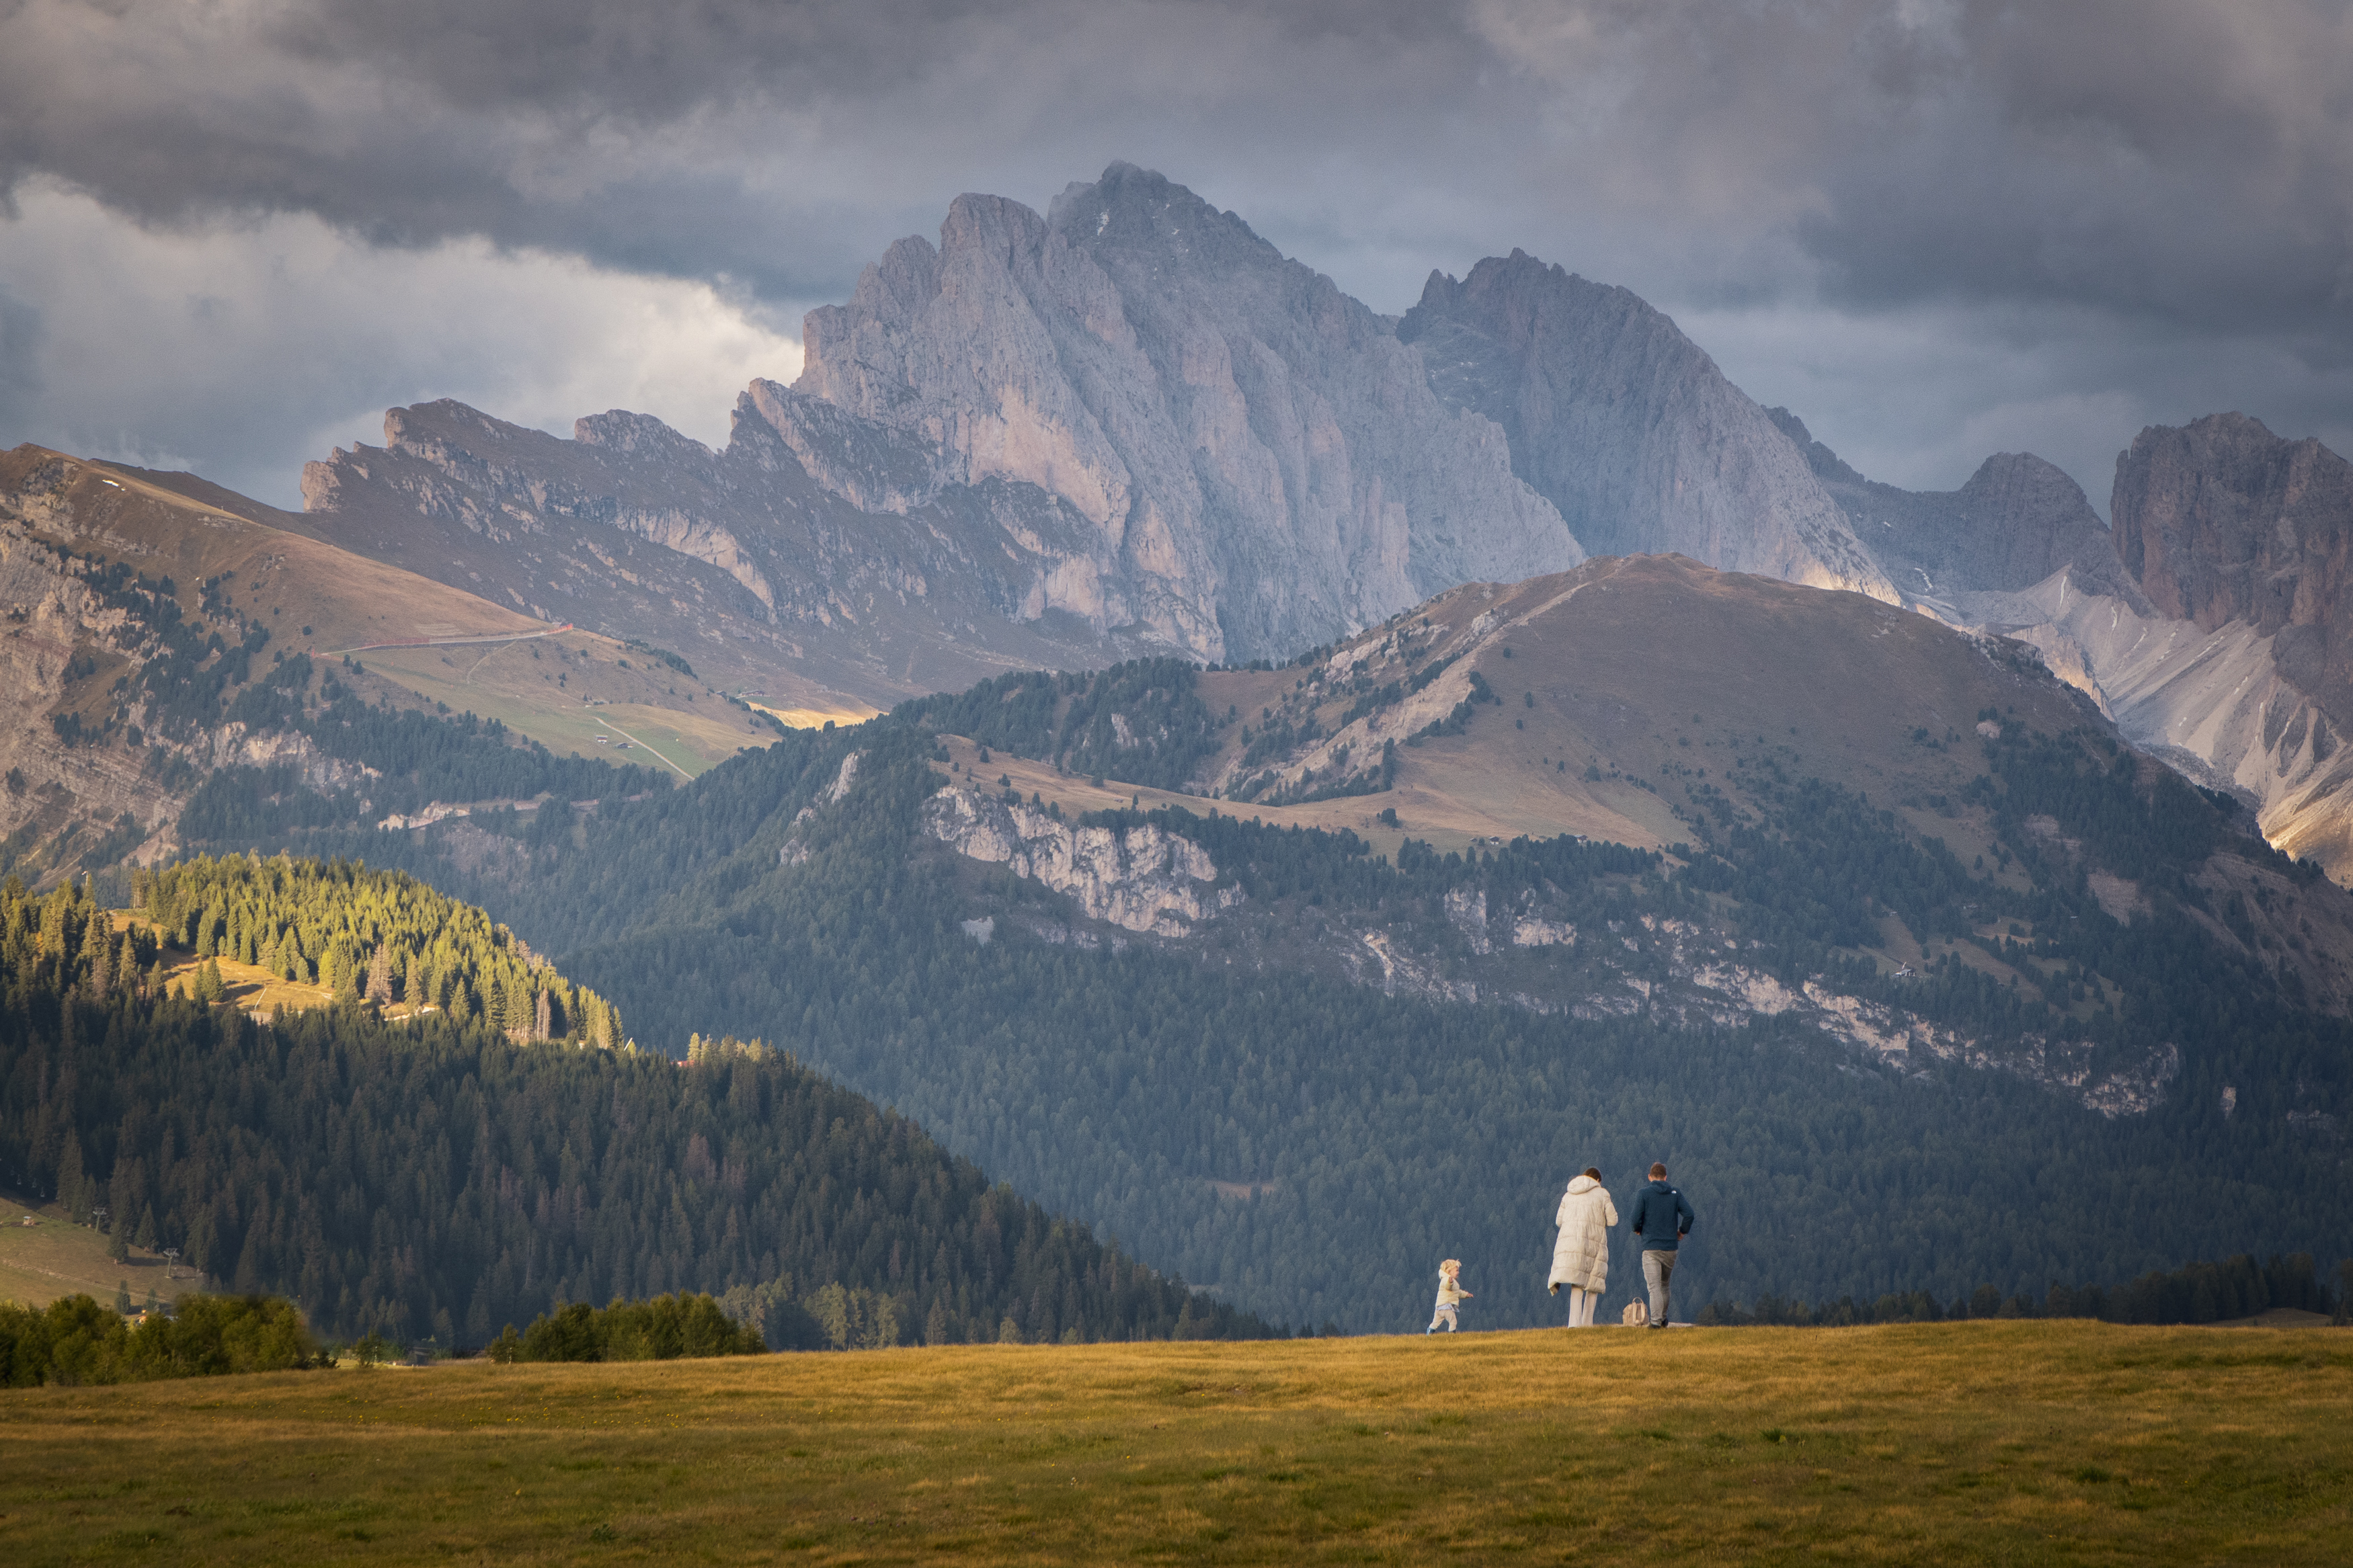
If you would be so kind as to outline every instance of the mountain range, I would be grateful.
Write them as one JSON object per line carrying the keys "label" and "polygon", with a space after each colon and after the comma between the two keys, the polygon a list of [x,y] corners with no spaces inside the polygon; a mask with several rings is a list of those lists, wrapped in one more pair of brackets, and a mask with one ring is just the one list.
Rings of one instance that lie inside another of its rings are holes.
{"label": "mountain range", "polygon": [[[1440,1247],[1518,1258],[1561,1161],[1632,1167],[1662,1148],[1715,1169],[1741,1234],[1693,1277],[1746,1295],[2110,1279],[2223,1245],[2199,1214],[2279,1200],[2264,1246],[2326,1246],[2348,1114],[2353,870],[2338,564],[2353,500],[2344,460],[2233,414],[2145,432],[2120,458],[2106,524],[2069,477],[2031,454],[1996,454],[1955,492],[1907,492],[1857,473],[1787,410],[1760,408],[1641,299],[1515,253],[1430,281],[1404,316],[1380,316],[1178,185],[1121,163],[1047,207],[960,196],[937,237],[892,245],[843,304],[811,312],[797,383],[754,382],[719,449],[622,410],[581,419],[567,440],[446,401],[388,412],[385,440],[309,465],[299,514],[171,476],[24,447],[0,458],[0,561],[10,614],[5,866],[37,882],[199,850],[277,849],[400,867],[490,910],[676,1052],[691,1027],[773,1039],[1039,1198],[1269,1320],[1374,1327]],[[1839,1170],[2024,1219],[2026,1247],[1948,1207],[1862,1257]],[[2103,1194],[2099,1224],[2054,1240],[2053,1184]],[[1644,1100],[1645,1063],[1671,1060],[1695,1109],[1686,1117]]]}
{"label": "mountain range", "polygon": [[894,244],[844,303],[808,315],[806,368],[792,388],[759,381],[740,398],[728,447],[714,453],[639,416],[595,416],[565,443],[446,404],[391,412],[385,447],[337,453],[306,473],[307,512],[324,535],[512,605],[671,645],[812,708],[855,709],[1021,667],[1082,668],[1161,650],[1214,664],[1276,660],[1355,633],[1460,582],[1518,580],[1598,555],[1679,552],[1715,567],[1862,592],[1962,626],[2022,637],[2141,742],[2254,804],[2276,840],[2338,872],[2353,868],[2330,637],[2341,597],[2326,561],[2353,511],[2341,458],[2233,415],[2146,432],[2120,457],[2108,527],[2065,473],[2028,453],[1992,455],[1957,492],[1915,493],[1869,480],[1813,439],[1797,415],[1755,405],[1670,320],[1635,296],[1515,252],[1430,281],[1403,318],[1381,317],[1177,184],[1118,163],[1037,212],[1001,197],[958,197],[937,237]]}

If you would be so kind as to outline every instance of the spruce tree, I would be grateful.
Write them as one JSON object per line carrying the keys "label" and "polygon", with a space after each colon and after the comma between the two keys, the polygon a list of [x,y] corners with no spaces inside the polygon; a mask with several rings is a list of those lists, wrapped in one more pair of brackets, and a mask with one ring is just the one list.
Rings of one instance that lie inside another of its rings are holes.
{"label": "spruce tree", "polygon": [[535,1021],[532,992],[524,982],[518,978],[507,984],[502,1021],[502,1026],[512,1037],[529,1039]]}
{"label": "spruce tree", "polygon": [[369,963],[364,996],[365,1001],[381,1005],[389,1005],[392,1001],[392,961],[388,948],[380,942]]}
{"label": "spruce tree", "polygon": [[85,934],[83,946],[89,959],[88,989],[93,997],[102,999],[110,994],[113,984],[112,967],[113,954],[111,942],[103,939],[103,935],[95,921],[90,931]]}
{"label": "spruce tree", "polygon": [[69,1129],[59,1155],[56,1190],[57,1200],[66,1210],[69,1217],[79,1224],[84,1210],[87,1181],[79,1137],[76,1132]]}

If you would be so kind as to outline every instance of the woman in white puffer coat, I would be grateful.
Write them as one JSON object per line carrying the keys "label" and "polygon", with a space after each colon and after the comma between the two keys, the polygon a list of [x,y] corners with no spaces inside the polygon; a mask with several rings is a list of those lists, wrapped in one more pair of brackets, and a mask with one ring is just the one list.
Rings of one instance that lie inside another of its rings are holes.
{"label": "woman in white puffer coat", "polygon": [[1600,1184],[1600,1171],[1590,1167],[1570,1182],[1557,1209],[1556,1221],[1559,1229],[1547,1285],[1556,1296],[1565,1285],[1570,1292],[1569,1324],[1571,1328],[1593,1326],[1595,1309],[1607,1286],[1609,1238],[1620,1219],[1609,1193]]}

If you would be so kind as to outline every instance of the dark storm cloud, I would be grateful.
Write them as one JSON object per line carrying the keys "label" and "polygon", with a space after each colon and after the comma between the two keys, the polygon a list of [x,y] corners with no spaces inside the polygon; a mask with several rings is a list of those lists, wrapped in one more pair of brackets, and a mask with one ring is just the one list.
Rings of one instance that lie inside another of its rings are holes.
{"label": "dark storm cloud", "polygon": [[[1947,403],[2007,441],[2033,416],[2073,423],[2049,444],[2087,453],[2130,437],[2123,423],[2239,403],[2297,432],[2353,433],[2353,0],[1429,0],[1252,5],[1208,0],[873,0],[802,5],[628,0],[0,0],[0,191],[82,191],[139,224],[195,233],[306,214],[374,246],[422,247],[465,237],[648,274],[712,281],[786,327],[801,306],[839,296],[891,238],[932,229],[957,190],[990,190],[1036,204],[1122,156],[1190,184],[1383,310],[1402,310],[1433,264],[1452,271],[1515,245],[1719,323],[1722,342],[1790,343],[1811,310],[1854,358],[1838,402],[1847,441],[1880,453],[1926,450],[1911,425],[1872,421],[1873,364],[1937,363],[1936,333],[1963,348]],[[2263,405],[2263,366],[2294,362],[2279,401]],[[2031,389],[1968,384],[2031,362]],[[1777,363],[1768,355],[1742,371],[1769,402]],[[2090,459],[2069,463],[2098,498],[2106,487]],[[1876,353],[1873,322],[1901,349]]]}
{"label": "dark storm cloud", "polygon": [[1393,106],[1407,85],[1462,77],[1474,46],[1415,6],[1299,8],[1271,16],[1216,5],[1053,0],[987,7],[915,0],[781,6],[720,0],[681,5],[520,0],[387,5],[330,0],[193,12],[178,0],[28,0],[0,18],[0,186],[47,174],[149,222],[195,223],[220,214],[307,212],[382,244],[425,244],[459,234],[582,254],[612,265],[743,281],[776,299],[843,285],[877,245],[913,226],[932,226],[955,180],[1018,183],[1035,200],[1143,140],[1173,151],[1171,132],[1198,141],[1210,160],[1246,164],[1339,121],[1367,88]]}
{"label": "dark storm cloud", "polygon": [[2297,327],[2353,303],[2353,21],[2337,0],[1483,0],[1399,5],[882,0],[805,5],[624,0],[314,0],[191,7],[182,0],[23,0],[0,16],[0,181],[49,174],[146,219],[174,223],[225,211],[309,211],[379,242],[417,243],[465,233],[686,275],[736,278],[779,297],[835,282],[892,222],[934,212],[956,175],[1035,200],[1117,155],[1150,154],[1178,180],[1271,195],[1338,176],[1351,188],[1323,195],[1364,209],[1351,242],[1378,247],[1381,210],[1420,198],[1459,234],[1409,237],[1483,249],[1567,242],[1580,226],[1720,288],[1786,287],[1768,258],[1779,244],[1834,292],[1878,302],[1953,294],[2096,303],[2227,329]]}
{"label": "dark storm cloud", "polygon": [[1566,5],[1500,2],[1472,10],[1484,36],[1552,94],[1548,122],[1568,155],[1551,180],[1567,191],[1599,184],[1577,165],[1579,154],[1607,154],[1656,203],[1690,213],[1701,230],[1781,229],[1795,239],[1834,294],[1875,303],[1947,296],[2089,303],[2226,329],[2309,329],[2314,312],[2341,315],[2353,304],[2353,18],[2339,0],[2067,0],[2063,4],[1860,0],[1730,5],[1704,0],[1595,0]]}

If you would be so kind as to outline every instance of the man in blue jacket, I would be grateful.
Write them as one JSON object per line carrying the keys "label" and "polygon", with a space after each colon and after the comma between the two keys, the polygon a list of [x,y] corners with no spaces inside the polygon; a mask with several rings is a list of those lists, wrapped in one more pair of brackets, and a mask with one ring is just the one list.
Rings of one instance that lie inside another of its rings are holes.
{"label": "man in blue jacket", "polygon": [[1650,1170],[1651,1182],[1637,1193],[1630,1215],[1630,1230],[1640,1238],[1643,1277],[1649,1296],[1650,1329],[1663,1330],[1668,1324],[1671,1278],[1677,1259],[1680,1240],[1689,1233],[1696,1215],[1684,1196],[1666,1181],[1667,1171],[1663,1163],[1653,1163]]}

